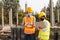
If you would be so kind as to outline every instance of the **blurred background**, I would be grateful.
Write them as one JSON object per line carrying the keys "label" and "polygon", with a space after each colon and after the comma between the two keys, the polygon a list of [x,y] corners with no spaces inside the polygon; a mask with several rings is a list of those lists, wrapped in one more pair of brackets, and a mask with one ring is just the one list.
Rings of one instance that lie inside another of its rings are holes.
{"label": "blurred background", "polygon": [[[39,12],[44,11],[46,13],[47,21],[48,19],[51,24],[51,30],[52,30],[51,34],[54,35],[53,31],[54,32],[53,30],[58,29],[59,30],[60,28],[60,0],[0,0],[0,29],[1,29],[0,33],[6,32],[10,32],[12,30],[9,28],[13,27],[17,27],[15,26],[19,27],[23,27],[21,26],[22,24],[22,20],[25,15],[26,9],[28,7],[32,7],[33,11],[32,15],[36,17],[36,25],[38,23],[40,19],[39,18],[38,16]],[[57,31],[59,33],[60,31]],[[55,32],[56,32],[56,31],[55,31]]]}

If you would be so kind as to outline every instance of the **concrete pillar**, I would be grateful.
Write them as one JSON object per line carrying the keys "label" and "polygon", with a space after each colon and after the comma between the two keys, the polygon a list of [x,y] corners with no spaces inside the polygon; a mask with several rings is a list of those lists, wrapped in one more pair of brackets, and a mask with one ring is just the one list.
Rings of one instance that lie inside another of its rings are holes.
{"label": "concrete pillar", "polygon": [[17,19],[17,27],[18,25],[18,12],[16,13]]}
{"label": "concrete pillar", "polygon": [[50,0],[50,18],[51,26],[54,26],[55,22],[54,23],[54,18],[53,7],[53,0]]}
{"label": "concrete pillar", "polygon": [[44,11],[46,14],[46,7],[44,5]]}
{"label": "concrete pillar", "polygon": [[12,26],[12,8],[10,8],[9,13],[9,24],[11,28]]}
{"label": "concrete pillar", "polygon": [[4,7],[3,9],[4,3],[2,1],[2,27],[4,27]]}
{"label": "concrete pillar", "polygon": [[59,23],[59,9],[57,9],[57,19]]}
{"label": "concrete pillar", "polygon": [[25,3],[25,13],[27,8],[27,3]]}

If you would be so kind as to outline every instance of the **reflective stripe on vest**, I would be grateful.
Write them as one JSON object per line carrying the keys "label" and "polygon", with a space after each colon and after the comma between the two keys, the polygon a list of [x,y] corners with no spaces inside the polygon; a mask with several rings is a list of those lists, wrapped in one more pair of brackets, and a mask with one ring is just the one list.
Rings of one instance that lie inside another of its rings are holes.
{"label": "reflective stripe on vest", "polygon": [[48,25],[48,29],[45,31],[44,32],[41,28],[39,32],[38,38],[45,39],[49,39],[50,31],[50,23],[46,20],[44,21],[45,23],[44,22],[45,26],[47,21]]}
{"label": "reflective stripe on vest", "polygon": [[[24,33],[29,34],[34,34],[35,32],[35,27],[31,27],[25,26],[24,31]],[[31,15],[30,20],[28,20],[28,17],[24,17],[24,23],[27,24],[27,23],[33,25],[34,19],[33,15],[32,17]]]}

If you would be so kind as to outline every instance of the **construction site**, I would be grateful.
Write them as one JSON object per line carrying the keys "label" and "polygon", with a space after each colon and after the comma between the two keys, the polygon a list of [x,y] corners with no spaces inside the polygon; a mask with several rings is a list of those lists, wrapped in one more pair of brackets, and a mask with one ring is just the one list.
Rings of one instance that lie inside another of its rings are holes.
{"label": "construction site", "polygon": [[[26,13],[26,10],[29,4],[28,4],[27,0],[25,1],[24,5],[24,9],[22,9],[22,4],[23,6],[22,2],[20,5],[21,0],[1,0],[0,3],[0,40],[25,40],[24,37],[24,27],[22,26],[22,22],[24,17]],[[48,17],[46,19],[50,22],[51,26],[50,27],[50,35],[49,40],[60,40],[60,0],[57,0],[55,5],[54,7],[54,3],[53,0],[49,0],[48,5],[46,8],[45,4],[42,9],[39,10],[41,10],[40,13],[42,11],[46,13],[46,17]],[[36,25],[35,38],[37,40],[39,31],[37,27],[41,25],[43,23],[40,23],[40,18],[38,17],[38,13],[40,12],[38,12],[34,10],[33,9],[32,15],[35,16],[36,20],[36,24],[34,25]],[[31,0],[31,1],[32,1],[33,0]],[[45,1],[45,3],[46,3],[46,2]],[[41,3],[40,2],[40,4],[41,4]],[[35,5],[35,4],[34,3],[34,5]],[[37,5],[37,4],[36,3],[36,5]],[[38,7],[38,9],[39,9],[39,8]]]}

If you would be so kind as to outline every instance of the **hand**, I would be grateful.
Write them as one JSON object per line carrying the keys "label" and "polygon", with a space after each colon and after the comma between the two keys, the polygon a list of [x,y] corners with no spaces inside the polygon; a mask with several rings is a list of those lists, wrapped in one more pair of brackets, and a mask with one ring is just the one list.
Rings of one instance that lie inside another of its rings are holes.
{"label": "hand", "polygon": [[29,24],[27,23],[24,25],[27,26]]}
{"label": "hand", "polygon": [[27,26],[34,27],[36,27],[34,25],[30,24]]}
{"label": "hand", "polygon": [[32,27],[35,27],[35,25],[32,25]]}
{"label": "hand", "polygon": [[45,28],[41,30],[46,31],[49,29]]}
{"label": "hand", "polygon": [[44,39],[37,38],[37,40],[42,40]]}
{"label": "hand", "polygon": [[36,28],[39,30],[40,30],[40,28]]}
{"label": "hand", "polygon": [[37,40],[40,40],[40,38],[37,38]]}
{"label": "hand", "polygon": [[38,28],[41,29],[43,28],[39,26]]}

